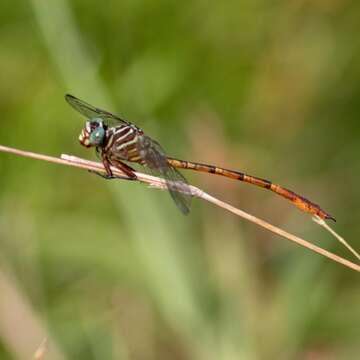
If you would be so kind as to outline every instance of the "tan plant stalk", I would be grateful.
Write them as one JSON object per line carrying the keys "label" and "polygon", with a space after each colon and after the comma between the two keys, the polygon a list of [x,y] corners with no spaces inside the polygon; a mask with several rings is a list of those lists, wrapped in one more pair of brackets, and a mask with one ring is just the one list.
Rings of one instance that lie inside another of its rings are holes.
{"label": "tan plant stalk", "polygon": [[[195,186],[190,186],[191,195],[195,197],[200,198],[226,210],[234,214],[258,225],[271,232],[289,240],[299,245],[330,259],[358,272],[360,272],[360,266],[352,262],[322,248],[283,230],[269,223],[239,209],[208,194]],[[81,168],[102,173],[107,173],[101,163],[90,161],[67,155],[63,155],[59,158],[40,154],[21,150],[0,145],[0,151],[40,160]],[[135,173],[139,181],[147,184],[151,187],[161,189],[166,189],[166,184],[163,179],[138,172]],[[117,168],[112,167],[113,174],[125,178],[127,176]],[[353,254],[357,256],[359,255],[352,249]]]}

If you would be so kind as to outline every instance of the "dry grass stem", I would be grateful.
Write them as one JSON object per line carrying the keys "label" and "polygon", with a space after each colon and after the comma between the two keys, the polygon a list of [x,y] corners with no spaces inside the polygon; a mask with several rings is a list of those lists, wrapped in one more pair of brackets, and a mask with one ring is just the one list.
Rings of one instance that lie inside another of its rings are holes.
{"label": "dry grass stem", "polygon": [[313,218],[314,223],[315,222],[326,229],[329,232],[344,246],[359,260],[360,260],[360,256],[358,252],[350,246],[351,245],[347,243],[344,238],[343,238],[338,234],[322,219],[318,216],[316,214]]}
{"label": "dry grass stem", "polygon": [[[335,254],[328,251],[305,240],[287,232],[267,222],[245,212],[208,194],[195,186],[190,186],[192,196],[200,198],[224,209],[253,223],[258,225],[271,232],[289,240],[299,245],[319,254],[343,265],[360,273],[360,266]],[[3,146],[0,145],[0,151],[6,152],[18,155],[46,161],[64,165],[72,166],[84,169],[105,173],[105,169],[101,163],[90,161],[67,155],[63,155],[59,158],[49,156],[20,150]],[[166,189],[166,184],[163,179],[138,172],[136,172],[139,181],[143,182],[154,188],[162,189]],[[118,169],[113,167],[112,170],[115,175],[126,178],[126,175]],[[324,227],[335,236],[336,233],[330,228]],[[354,254],[357,254],[348,244],[347,246]],[[343,239],[337,236],[338,240],[345,244]]]}

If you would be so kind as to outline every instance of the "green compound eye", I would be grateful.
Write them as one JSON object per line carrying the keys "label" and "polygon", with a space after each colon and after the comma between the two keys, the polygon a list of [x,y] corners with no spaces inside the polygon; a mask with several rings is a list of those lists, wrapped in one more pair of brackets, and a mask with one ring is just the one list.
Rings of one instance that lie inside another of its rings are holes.
{"label": "green compound eye", "polygon": [[101,125],[91,131],[91,133],[89,139],[90,144],[94,146],[98,146],[102,144],[104,140],[105,136],[105,130],[102,126],[102,123]]}
{"label": "green compound eye", "polygon": [[104,143],[105,137],[105,130],[103,122],[104,121],[100,118],[95,118],[86,123],[86,130],[88,134],[89,144],[91,146],[99,146]]}

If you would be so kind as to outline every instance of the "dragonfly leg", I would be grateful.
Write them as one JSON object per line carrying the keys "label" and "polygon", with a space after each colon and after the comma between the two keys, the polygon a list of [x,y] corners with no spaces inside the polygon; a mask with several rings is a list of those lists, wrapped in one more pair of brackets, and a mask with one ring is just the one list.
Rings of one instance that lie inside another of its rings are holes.
{"label": "dragonfly leg", "polygon": [[[136,180],[137,179],[136,175],[134,173],[134,169],[124,163],[120,161],[112,161],[112,163],[104,156],[103,155],[102,160],[103,164],[106,171],[106,174],[92,170],[89,170],[90,173],[93,173],[103,178],[108,180],[113,179]],[[117,175],[113,175],[113,173],[110,166],[111,164],[113,165],[122,171],[126,174],[125,176]]]}
{"label": "dragonfly leg", "polygon": [[[137,177],[134,172],[136,171],[133,168],[126,164],[121,161],[112,159],[111,162],[111,164],[120,170],[125,173],[129,180],[136,180],[137,178]],[[109,168],[110,171],[112,175],[112,173],[110,167],[110,162],[107,162],[107,165],[104,164],[105,168],[107,171],[107,173]]]}
{"label": "dragonfly leg", "polygon": [[[102,160],[106,173],[105,175],[101,174],[102,177],[108,179],[114,179],[118,178],[130,180],[136,180],[137,178],[134,172],[135,170],[126,164],[118,160],[116,160],[112,159],[110,163],[110,161],[107,157],[103,155]],[[120,170],[125,173],[125,176],[117,176],[113,175],[110,165],[114,166]]]}
{"label": "dragonfly leg", "polygon": [[89,170],[89,172],[97,175],[105,179],[109,180],[114,179],[118,179],[131,180],[133,180],[128,178],[130,177],[124,176],[119,176],[104,174],[93,170]]}

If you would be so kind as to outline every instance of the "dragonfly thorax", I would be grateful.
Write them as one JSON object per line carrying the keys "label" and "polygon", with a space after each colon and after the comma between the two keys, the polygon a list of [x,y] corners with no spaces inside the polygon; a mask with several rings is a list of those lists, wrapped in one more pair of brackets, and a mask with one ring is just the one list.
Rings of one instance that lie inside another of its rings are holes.
{"label": "dragonfly thorax", "polygon": [[87,121],[85,126],[82,131],[79,137],[79,140],[82,145],[86,147],[97,147],[102,145],[105,141],[106,129],[107,128],[102,119],[98,118],[94,118],[93,120]]}

